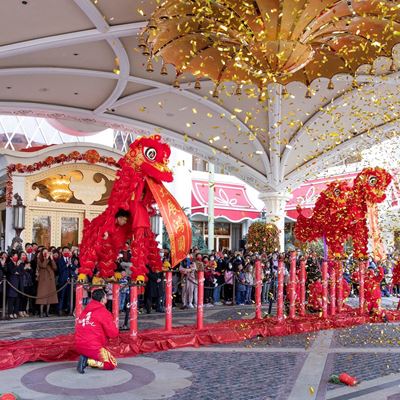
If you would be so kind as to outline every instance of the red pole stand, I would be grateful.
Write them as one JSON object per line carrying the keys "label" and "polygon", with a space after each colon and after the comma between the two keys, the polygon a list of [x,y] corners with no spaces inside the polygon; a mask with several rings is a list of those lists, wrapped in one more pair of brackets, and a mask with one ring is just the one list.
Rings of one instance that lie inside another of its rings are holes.
{"label": "red pole stand", "polygon": [[359,263],[359,313],[362,314],[364,313],[364,306],[365,302],[364,295],[364,276],[365,272],[366,262],[363,261]]}
{"label": "red pole stand", "polygon": [[256,281],[255,294],[255,304],[256,302],[255,317],[257,319],[262,319],[261,297],[262,284],[262,280],[261,275],[262,277],[261,269],[262,269],[260,260],[255,261],[255,277]]}
{"label": "red pole stand", "polygon": [[327,261],[323,261],[322,266],[322,286],[323,290],[322,299],[322,318],[326,319],[328,315],[328,309],[327,305],[328,299],[328,290],[327,269],[328,265]]}
{"label": "red pole stand", "polygon": [[341,261],[337,261],[336,263],[337,279],[338,290],[337,303],[337,310],[339,313],[342,312],[343,308],[343,266]]}
{"label": "red pole stand", "polygon": [[131,338],[135,338],[137,337],[138,329],[138,293],[137,286],[131,286],[130,295],[130,336]]}
{"label": "red pole stand", "polygon": [[300,262],[300,316],[305,316],[306,312],[305,311],[306,289],[306,262],[303,258]]}
{"label": "red pole stand", "polygon": [[296,283],[296,252],[292,251],[294,252],[291,252],[290,262],[289,283],[289,289],[288,287],[289,295],[289,315],[290,319],[295,317],[296,297],[295,289]]}
{"label": "red pole stand", "polygon": [[83,310],[83,285],[81,284],[77,284],[76,287],[76,298],[75,317],[76,321],[77,321]]}
{"label": "red pole stand", "polygon": [[166,283],[165,296],[166,300],[165,311],[165,330],[167,331],[171,331],[172,329],[172,298],[173,300],[172,291],[172,271],[167,271],[166,274]]}
{"label": "red pole stand", "polygon": [[114,323],[118,329],[119,327],[119,297],[120,287],[119,283],[113,283],[112,288],[112,297],[113,295],[112,303],[112,310],[114,322]]}
{"label": "red pole stand", "polygon": [[197,329],[199,330],[203,329],[204,315],[204,310],[203,306],[204,300],[204,271],[198,271],[198,284],[197,291],[198,289],[197,302]]}
{"label": "red pole stand", "polygon": [[279,322],[283,321],[284,316],[283,312],[284,302],[283,296],[284,282],[284,262],[281,258],[278,262],[278,288],[277,309],[277,318]]}
{"label": "red pole stand", "polygon": [[335,267],[336,269],[336,262],[332,268],[330,279],[330,315],[334,316],[336,313],[336,272]]}

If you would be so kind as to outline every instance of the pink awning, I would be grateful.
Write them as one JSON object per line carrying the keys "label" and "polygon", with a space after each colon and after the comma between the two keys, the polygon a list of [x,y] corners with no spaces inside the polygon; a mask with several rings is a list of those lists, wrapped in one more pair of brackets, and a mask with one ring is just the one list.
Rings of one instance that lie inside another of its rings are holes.
{"label": "pink awning", "polygon": [[[232,222],[240,222],[246,219],[256,219],[260,217],[260,211],[258,211],[250,201],[247,195],[245,185],[222,183],[215,183],[214,188],[214,211],[215,217],[222,217]],[[208,193],[209,185],[207,181],[197,180],[192,180],[192,215],[201,215],[208,216]]]}

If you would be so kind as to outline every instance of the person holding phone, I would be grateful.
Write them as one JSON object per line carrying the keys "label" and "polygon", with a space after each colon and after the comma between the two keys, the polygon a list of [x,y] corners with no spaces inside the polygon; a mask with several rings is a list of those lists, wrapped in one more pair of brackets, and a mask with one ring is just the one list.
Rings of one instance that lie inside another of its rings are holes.
{"label": "person holding phone", "polygon": [[[56,289],[56,284],[55,273],[57,269],[56,261],[54,261],[52,252],[49,252],[46,248],[42,248],[39,254],[37,262],[37,266],[39,271],[38,279],[38,283],[37,298],[36,304],[40,305],[40,317],[44,316],[49,317],[50,304],[58,304],[58,299]],[[46,308],[45,314],[43,313],[45,304]]]}

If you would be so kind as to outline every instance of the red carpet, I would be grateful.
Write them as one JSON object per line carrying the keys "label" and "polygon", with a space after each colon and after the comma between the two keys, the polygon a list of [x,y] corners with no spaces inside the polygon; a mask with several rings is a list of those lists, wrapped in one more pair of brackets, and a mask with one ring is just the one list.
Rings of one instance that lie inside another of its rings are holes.
{"label": "red carpet", "polygon": [[[207,325],[200,331],[196,330],[194,326],[177,327],[168,333],[161,329],[141,331],[136,339],[131,339],[128,332],[122,332],[119,337],[111,342],[109,348],[116,357],[127,357],[135,355],[185,347],[198,347],[204,345],[233,343],[256,337],[281,336],[330,329],[344,328],[372,322],[383,322],[367,315],[360,316],[353,310],[323,320],[316,314],[303,317],[297,317],[293,320],[287,319],[282,323],[278,323],[275,318],[268,318],[261,320],[241,320],[235,321],[231,320]],[[40,361],[51,361],[76,360],[78,356],[74,349],[74,334],[68,334],[49,338],[37,339],[29,339],[10,341],[0,341],[0,370],[13,368],[27,362]],[[388,321],[400,321],[400,312],[394,311],[387,311]]]}

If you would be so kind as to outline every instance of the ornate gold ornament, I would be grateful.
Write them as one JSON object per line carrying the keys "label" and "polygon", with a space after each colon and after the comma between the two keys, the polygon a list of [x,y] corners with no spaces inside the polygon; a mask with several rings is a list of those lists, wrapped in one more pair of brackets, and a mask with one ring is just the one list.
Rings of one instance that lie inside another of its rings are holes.
{"label": "ornate gold ornament", "polygon": [[148,51],[152,57],[161,57],[164,63],[174,65],[178,76],[187,72],[198,78],[207,77],[216,83],[216,88],[223,81],[232,81],[238,84],[255,84],[261,89],[270,83],[275,82],[285,85],[292,81],[300,81],[308,86],[314,79],[322,77],[330,79],[335,75],[341,73],[354,75],[362,64],[371,64],[379,56],[392,57],[392,47],[400,41],[400,4],[395,0],[228,0],[164,0],[152,15],[149,24],[140,37],[140,47]]}

